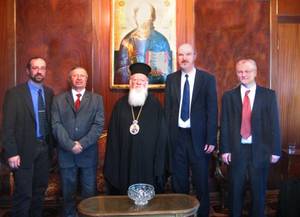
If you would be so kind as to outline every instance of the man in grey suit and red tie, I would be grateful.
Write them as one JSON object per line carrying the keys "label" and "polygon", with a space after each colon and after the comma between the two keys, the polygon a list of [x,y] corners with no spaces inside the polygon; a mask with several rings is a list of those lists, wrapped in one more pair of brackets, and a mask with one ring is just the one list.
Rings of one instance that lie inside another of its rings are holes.
{"label": "man in grey suit and red tie", "polygon": [[50,107],[52,102],[53,90],[43,84],[47,72],[46,61],[40,57],[33,57],[28,61],[26,69],[29,78],[27,82],[16,86],[8,90],[6,93],[3,106],[3,146],[5,155],[8,160],[8,164],[12,170],[14,179],[14,190],[12,204],[12,217],[41,217],[43,204],[44,196],[48,183],[48,176],[50,163],[51,153],[53,149],[53,144],[51,134],[51,126]]}
{"label": "man in grey suit and red tie", "polygon": [[96,193],[96,175],[98,155],[98,148],[97,141],[103,129],[104,123],[104,113],[102,97],[96,93],[92,93],[86,90],[86,86],[88,77],[87,71],[81,67],[74,67],[69,73],[69,81],[71,85],[71,90],[54,97],[52,109],[52,121],[53,133],[58,142],[58,162],[59,162],[64,202],[63,217],[73,217],[77,216],[76,207],[77,177],[79,177],[81,186],[81,198],[93,197]]}
{"label": "man in grey suit and red tie", "polygon": [[174,192],[179,193],[189,193],[189,173],[192,172],[192,179],[197,197],[200,201],[200,207],[198,211],[198,216],[204,217],[208,217],[209,213],[208,169],[209,165],[210,154],[214,149],[216,143],[217,123],[217,98],[215,77],[206,72],[195,68],[194,63],[196,58],[196,54],[193,47],[189,44],[182,44],[178,49],[177,58],[180,70],[167,76],[166,82],[165,97],[165,111],[169,134],[169,138],[171,145],[171,165],[172,187]]}
{"label": "man in grey suit and red tie", "polygon": [[252,207],[250,211],[251,216],[256,217],[264,217],[265,194],[267,183],[268,171],[270,163],[275,163],[279,160],[281,153],[281,144],[278,111],[276,96],[274,91],[260,86],[256,84],[255,80],[257,73],[257,66],[255,61],[251,59],[242,59],[236,63],[236,73],[240,83],[237,87],[224,93],[222,100],[221,129],[221,152],[223,161],[229,165],[229,177],[230,187],[229,191],[230,205],[230,216],[234,217],[238,217],[242,215],[244,185],[248,176],[251,188],[252,202]]}

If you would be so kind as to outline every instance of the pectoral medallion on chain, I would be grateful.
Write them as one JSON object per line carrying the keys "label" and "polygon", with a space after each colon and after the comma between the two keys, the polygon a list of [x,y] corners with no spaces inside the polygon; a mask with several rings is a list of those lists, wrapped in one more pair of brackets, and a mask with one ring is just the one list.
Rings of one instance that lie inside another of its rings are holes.
{"label": "pectoral medallion on chain", "polygon": [[131,126],[130,124],[129,132],[133,135],[134,135],[138,134],[140,130],[140,126],[138,124],[138,120],[139,118],[143,107],[141,105],[141,109],[140,107],[138,114],[136,118],[135,117],[132,105],[131,108],[132,118],[133,120]]}
{"label": "pectoral medallion on chain", "polygon": [[138,121],[136,120],[134,120],[131,125],[129,130],[132,135],[135,135],[139,133],[140,128],[138,124]]}

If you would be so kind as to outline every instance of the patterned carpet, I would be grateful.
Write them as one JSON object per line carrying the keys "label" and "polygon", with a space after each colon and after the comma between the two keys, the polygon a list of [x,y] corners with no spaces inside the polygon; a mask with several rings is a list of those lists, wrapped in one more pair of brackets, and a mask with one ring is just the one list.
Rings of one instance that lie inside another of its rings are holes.
{"label": "patterned carpet", "polygon": [[[276,217],[277,213],[278,194],[279,190],[268,190],[266,199],[267,198],[265,211],[266,217]],[[222,208],[220,204],[220,200],[218,199],[218,195],[211,194],[211,205],[210,216],[213,217],[228,217],[228,210],[226,206]],[[243,217],[249,217],[248,213],[250,205],[249,195],[246,195],[246,199],[245,201],[243,213]]]}
{"label": "patterned carpet", "polygon": [[[228,210],[226,207],[220,208],[222,207],[220,203],[219,194],[215,193],[211,193],[210,195],[211,199],[211,206],[210,217],[228,217]],[[277,209],[278,194],[278,190],[271,190],[267,192],[267,196],[266,215],[268,217],[276,217]],[[54,206],[50,206],[52,207],[47,207],[45,208],[43,217],[61,217],[60,212],[61,207]],[[11,217],[9,209],[1,209],[0,207],[0,217]],[[243,211],[243,217],[247,217],[248,215],[248,211],[247,207],[249,207],[249,201],[247,198],[245,204],[245,208]],[[248,196],[245,197],[248,198]]]}

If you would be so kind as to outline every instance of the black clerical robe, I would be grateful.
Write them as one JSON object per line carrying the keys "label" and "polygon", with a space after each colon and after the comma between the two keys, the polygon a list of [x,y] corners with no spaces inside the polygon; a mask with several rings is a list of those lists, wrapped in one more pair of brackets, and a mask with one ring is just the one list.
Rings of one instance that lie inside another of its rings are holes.
{"label": "black clerical robe", "polygon": [[[153,95],[149,94],[141,111],[138,121],[140,128],[138,135],[133,135],[128,131],[133,121],[131,107],[128,103],[128,96],[122,97],[116,104],[113,110],[109,126],[104,167],[104,174],[105,178],[114,188],[118,189],[121,194],[126,194],[128,188],[131,184],[138,183],[146,183],[154,185],[156,189],[161,189],[161,182],[165,174],[166,163],[166,150],[167,136],[163,112],[162,108],[159,102]],[[136,118],[141,107],[133,107],[134,115]]]}

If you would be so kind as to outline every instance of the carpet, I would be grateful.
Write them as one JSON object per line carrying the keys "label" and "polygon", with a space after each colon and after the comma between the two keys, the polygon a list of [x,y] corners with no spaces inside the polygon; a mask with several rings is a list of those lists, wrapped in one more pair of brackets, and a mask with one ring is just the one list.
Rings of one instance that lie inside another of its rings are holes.
{"label": "carpet", "polygon": [[[229,211],[226,204],[224,205],[220,204],[220,202],[219,195],[217,194],[212,193],[211,195],[210,193],[211,201],[210,217],[228,217],[229,215]],[[267,193],[266,198],[266,202],[265,213],[266,217],[276,217],[277,213],[278,197],[279,190],[269,190]],[[249,215],[250,201],[250,195],[246,195],[245,198],[244,204],[243,213],[242,217],[248,217]]]}

